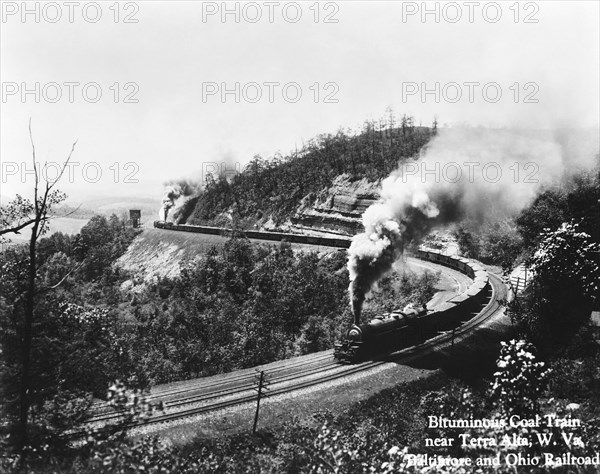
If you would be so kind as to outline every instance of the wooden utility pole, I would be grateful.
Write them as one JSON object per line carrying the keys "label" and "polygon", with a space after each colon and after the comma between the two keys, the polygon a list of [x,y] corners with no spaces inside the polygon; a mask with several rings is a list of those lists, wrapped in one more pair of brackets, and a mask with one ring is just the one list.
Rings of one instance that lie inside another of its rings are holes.
{"label": "wooden utility pole", "polygon": [[258,393],[257,398],[257,404],[256,409],[253,426],[253,434],[257,433],[256,432],[257,424],[259,415],[260,403],[262,397],[267,395],[263,395],[263,390],[268,390],[268,377],[265,373],[265,371],[260,371],[260,374],[257,374],[254,384],[256,385],[255,389]]}

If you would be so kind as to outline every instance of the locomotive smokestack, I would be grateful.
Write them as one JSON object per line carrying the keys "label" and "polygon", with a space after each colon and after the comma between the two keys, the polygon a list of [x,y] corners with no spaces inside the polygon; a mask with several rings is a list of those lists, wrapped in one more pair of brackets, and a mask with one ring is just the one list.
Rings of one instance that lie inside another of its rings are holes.
{"label": "locomotive smokestack", "polygon": [[362,306],[364,301],[364,295],[358,294],[353,295],[351,305],[352,311],[354,318],[354,325],[359,326],[360,324],[360,319],[362,310]]}
{"label": "locomotive smokestack", "polygon": [[169,212],[170,208],[174,205],[170,202],[163,202],[163,206],[162,209],[164,217],[163,219],[166,223]]}

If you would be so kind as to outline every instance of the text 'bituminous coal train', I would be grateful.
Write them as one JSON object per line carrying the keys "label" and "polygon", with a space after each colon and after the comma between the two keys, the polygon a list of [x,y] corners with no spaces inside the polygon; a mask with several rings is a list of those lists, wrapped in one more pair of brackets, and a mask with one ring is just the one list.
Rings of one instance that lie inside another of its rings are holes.
{"label": "text 'bituminous coal train'", "polygon": [[335,345],[334,358],[343,363],[355,363],[391,353],[422,343],[445,331],[453,330],[463,322],[470,319],[481,310],[481,306],[490,298],[491,292],[489,277],[479,263],[460,257],[450,257],[435,252],[418,250],[415,256],[421,259],[431,261],[457,270],[473,279],[473,282],[466,291],[433,310],[427,310],[426,306],[414,308],[409,306],[403,310],[376,317],[367,323],[360,325],[354,324],[348,330],[343,341]]}

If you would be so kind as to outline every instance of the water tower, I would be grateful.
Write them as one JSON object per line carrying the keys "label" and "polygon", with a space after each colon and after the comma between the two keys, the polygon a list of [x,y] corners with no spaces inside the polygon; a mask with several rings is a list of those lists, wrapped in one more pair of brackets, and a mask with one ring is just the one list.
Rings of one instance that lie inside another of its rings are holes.
{"label": "water tower", "polygon": [[132,225],[133,228],[137,228],[140,226],[141,220],[141,210],[130,210],[129,212]]}

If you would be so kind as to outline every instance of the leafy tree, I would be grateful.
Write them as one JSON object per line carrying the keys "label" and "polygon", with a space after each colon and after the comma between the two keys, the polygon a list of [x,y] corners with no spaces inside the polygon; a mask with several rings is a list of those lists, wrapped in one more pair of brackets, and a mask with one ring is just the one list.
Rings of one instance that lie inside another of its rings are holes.
{"label": "leafy tree", "polygon": [[569,223],[563,223],[558,230],[551,232],[543,232],[542,241],[530,261],[530,268],[535,276],[535,280],[541,284],[556,286],[568,282],[573,282],[570,286],[576,286],[580,288],[579,295],[590,302],[594,302],[599,298],[600,272],[599,260],[600,244],[591,241],[591,236],[585,232],[581,232],[579,224]]}
{"label": "leafy tree", "polygon": [[94,215],[71,241],[72,252],[75,258],[82,263],[80,274],[87,282],[107,275],[111,266],[118,257],[123,254],[134,237],[141,231],[125,226],[125,222],[114,214],[107,218],[101,215]]}
{"label": "leafy tree", "polygon": [[68,258],[74,258],[72,239],[71,235],[65,234],[61,232],[55,232],[49,236],[40,239],[38,246],[38,254],[41,262],[45,262],[50,257],[56,253],[62,253]]}
{"label": "leafy tree", "polygon": [[592,307],[597,301],[600,285],[600,245],[591,241],[590,235],[580,231],[578,225],[573,223],[563,223],[558,230],[543,232],[540,244],[528,263],[534,277],[522,297],[517,299],[509,308],[511,317],[517,324],[520,330],[532,340],[541,351],[551,350],[566,339],[589,317]]}
{"label": "leafy tree", "polygon": [[[587,171],[583,171],[574,175],[567,184],[567,188],[568,192],[566,197],[569,219],[572,219],[579,223],[580,230],[590,235],[592,242],[600,243],[600,165],[595,170]],[[596,160],[600,161],[600,157],[598,155]]]}
{"label": "leafy tree", "polygon": [[600,242],[600,209],[598,205],[600,198],[600,169],[597,168],[589,171],[581,171],[568,178],[561,184],[545,191],[540,194],[529,207],[522,211],[516,220],[517,228],[523,239],[525,248],[534,248],[539,243],[547,229],[558,229],[563,222],[573,220],[579,223],[581,230],[589,234],[594,242]]}
{"label": "leafy tree", "polygon": [[358,460],[359,456],[358,450],[351,446],[339,431],[331,430],[325,423],[314,442],[315,451],[314,462],[310,467],[310,472],[316,474],[332,473],[351,472],[356,472],[362,468],[361,464]]}
{"label": "leafy tree", "polygon": [[500,354],[497,364],[498,369],[494,376],[494,381],[491,389],[492,397],[496,402],[501,413],[506,417],[513,415],[518,415],[525,419],[533,418],[540,413],[539,399],[545,390],[550,372],[546,369],[544,363],[536,360],[533,346],[522,340],[512,340],[508,342],[502,342]]}
{"label": "leafy tree", "polygon": [[0,236],[11,233],[18,234],[27,227],[35,223],[36,218],[32,216],[34,210],[34,206],[29,199],[24,198],[20,195],[16,195],[16,197],[6,205],[0,207]]}
{"label": "leafy tree", "polygon": [[467,229],[463,226],[459,226],[454,232],[455,237],[460,251],[463,256],[469,258],[475,258],[475,259],[479,256],[480,250],[478,241],[471,231]]}
{"label": "leafy tree", "polygon": [[540,237],[546,229],[555,229],[567,220],[566,197],[564,192],[558,188],[554,190],[548,190],[539,195],[532,204],[519,215],[516,221],[519,231],[524,240],[524,245],[528,248],[534,247],[539,241]]}

